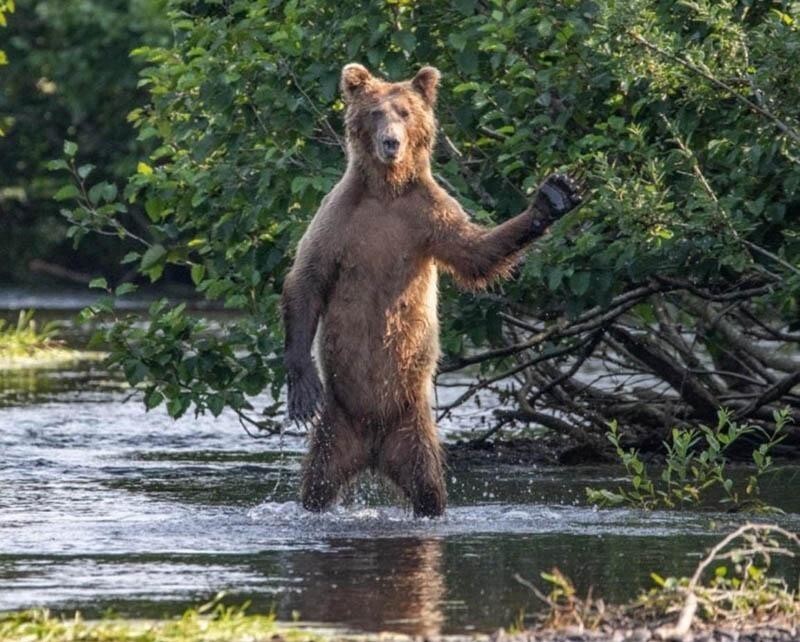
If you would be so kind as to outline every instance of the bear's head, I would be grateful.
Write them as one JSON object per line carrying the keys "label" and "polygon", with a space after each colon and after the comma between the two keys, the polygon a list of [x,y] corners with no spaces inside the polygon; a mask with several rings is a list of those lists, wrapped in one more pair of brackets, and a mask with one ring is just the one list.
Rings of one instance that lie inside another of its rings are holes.
{"label": "bear's head", "polygon": [[440,74],[434,67],[422,67],[412,80],[392,83],[384,81],[374,76],[362,65],[353,63],[343,67],[341,78],[341,88],[346,107],[346,125],[350,154],[355,156],[355,160],[384,169],[383,174],[390,180],[401,180],[415,174],[422,164],[427,166],[431,150],[435,140],[436,126],[434,111]]}

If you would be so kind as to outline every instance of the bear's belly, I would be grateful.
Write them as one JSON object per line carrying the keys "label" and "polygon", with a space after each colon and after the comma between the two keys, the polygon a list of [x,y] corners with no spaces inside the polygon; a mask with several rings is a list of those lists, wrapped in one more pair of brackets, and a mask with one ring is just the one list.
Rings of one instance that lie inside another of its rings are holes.
{"label": "bear's belly", "polygon": [[363,419],[386,419],[430,399],[432,380],[439,355],[438,338],[438,321],[436,311],[437,283],[436,268],[431,262],[407,283],[392,284],[390,279],[372,283],[340,281],[331,296],[320,324],[318,342],[319,361],[327,389],[350,414]]}

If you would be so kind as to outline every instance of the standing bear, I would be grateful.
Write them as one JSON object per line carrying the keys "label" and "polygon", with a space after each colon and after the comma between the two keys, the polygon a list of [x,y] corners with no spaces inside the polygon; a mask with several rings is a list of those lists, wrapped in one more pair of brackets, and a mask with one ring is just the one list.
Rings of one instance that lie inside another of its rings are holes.
{"label": "standing bear", "polygon": [[[347,64],[341,72],[341,88],[346,108],[347,168],[341,180],[325,198],[301,240],[294,263],[284,283],[282,304],[286,338],[284,359],[288,376],[288,418],[313,424],[302,480],[302,506],[318,512],[334,502],[342,485],[367,467],[395,482],[410,501],[416,516],[440,516],[446,503],[442,452],[432,411],[433,380],[439,355],[437,307],[437,268],[450,272],[459,284],[472,290],[485,287],[498,277],[507,277],[527,244],[544,233],[550,224],[580,203],[580,191],[575,182],[565,175],[552,175],[540,187],[530,206],[521,214],[490,230],[473,223],[458,203],[432,178],[431,156],[436,134],[435,105],[440,74],[434,67],[423,67],[411,81],[392,83],[376,78],[360,64]],[[316,336],[316,356],[322,376],[321,382],[311,350]]]}

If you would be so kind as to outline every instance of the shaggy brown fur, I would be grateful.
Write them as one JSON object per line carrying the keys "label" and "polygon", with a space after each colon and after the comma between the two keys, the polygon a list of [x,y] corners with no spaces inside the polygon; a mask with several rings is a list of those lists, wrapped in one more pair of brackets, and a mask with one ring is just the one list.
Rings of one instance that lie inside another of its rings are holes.
{"label": "shaggy brown fur", "polygon": [[[290,418],[306,420],[320,413],[310,439],[310,450],[304,465],[301,502],[309,510],[322,510],[334,501],[342,485],[365,468],[375,469],[398,485],[412,503],[416,515],[441,515],[446,501],[442,455],[431,408],[432,382],[439,356],[437,307],[437,265],[452,274],[463,287],[481,289],[493,280],[508,275],[526,244],[544,231],[549,218],[533,207],[491,230],[476,225],[431,176],[430,160],[436,129],[434,110],[440,72],[424,67],[410,82],[388,83],[374,77],[363,67],[352,63],[343,69],[341,84],[347,110],[348,167],[342,179],[325,198],[300,243],[295,262],[285,282],[283,296]],[[320,383],[310,350],[315,336],[324,386]]]}

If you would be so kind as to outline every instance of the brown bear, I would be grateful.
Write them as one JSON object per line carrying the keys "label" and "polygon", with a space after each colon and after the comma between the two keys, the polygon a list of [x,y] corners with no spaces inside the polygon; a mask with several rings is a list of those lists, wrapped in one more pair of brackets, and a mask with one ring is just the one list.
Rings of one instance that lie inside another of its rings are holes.
{"label": "brown bear", "polygon": [[[545,231],[549,224],[581,202],[577,184],[565,175],[552,175],[540,187],[530,206],[521,214],[490,230],[473,223],[456,200],[432,178],[431,154],[437,132],[434,111],[440,74],[435,68],[423,67],[411,81],[393,83],[380,80],[359,64],[346,64],[341,74],[341,88],[346,106],[347,168],[341,180],[324,199],[299,244],[294,264],[284,282],[282,304],[286,336],[284,358],[287,374],[289,419],[312,422],[309,451],[303,467],[302,504],[307,510],[320,511],[333,502],[343,484],[368,467],[396,483],[410,501],[416,516],[441,515],[446,503],[442,453],[431,407],[433,379],[439,354],[437,307],[437,267],[441,267],[467,288],[481,289],[497,278],[508,276],[526,245]],[[311,355],[314,337],[322,382]]]}

